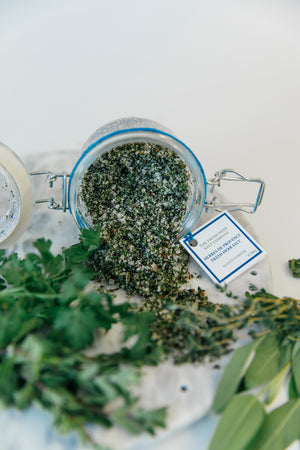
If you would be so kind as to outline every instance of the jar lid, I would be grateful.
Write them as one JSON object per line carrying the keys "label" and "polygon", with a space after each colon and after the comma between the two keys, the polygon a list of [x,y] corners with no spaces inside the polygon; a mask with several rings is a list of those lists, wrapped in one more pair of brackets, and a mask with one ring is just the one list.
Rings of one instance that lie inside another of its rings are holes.
{"label": "jar lid", "polygon": [[7,248],[15,243],[27,228],[30,222],[32,216],[34,204],[34,196],[32,183],[29,175],[22,162],[17,155],[4,144],[0,143],[0,248]]}

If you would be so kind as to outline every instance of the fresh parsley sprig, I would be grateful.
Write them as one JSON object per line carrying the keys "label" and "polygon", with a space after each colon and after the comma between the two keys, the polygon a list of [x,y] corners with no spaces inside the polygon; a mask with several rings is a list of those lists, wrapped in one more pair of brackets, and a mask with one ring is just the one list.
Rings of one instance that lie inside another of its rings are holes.
{"label": "fresh parsley sprig", "polygon": [[[34,244],[38,253],[31,253],[21,260],[15,253],[5,257],[5,252],[1,251],[0,280],[0,400],[5,405],[24,409],[35,403],[52,414],[55,426],[63,432],[76,430],[84,441],[92,444],[97,448],[86,428],[86,424],[98,424],[108,427],[117,424],[135,433],[146,431],[153,434],[156,427],[165,427],[166,409],[146,411],[138,407],[137,401],[131,394],[130,387],[140,380],[140,363],[157,364],[161,352],[152,340],[147,326],[152,317],[150,313],[140,314],[137,326],[135,312],[129,304],[116,305],[111,295],[91,288],[90,282],[92,274],[83,263],[97,245],[95,232],[83,231],[80,243],[55,256],[51,252],[51,241],[39,238]],[[105,332],[118,321],[122,321],[124,328],[124,340],[136,334],[136,342],[132,347],[122,349],[116,354],[97,355],[89,358],[84,351],[93,344],[96,330]],[[118,408],[107,407],[116,400],[120,401]]]}

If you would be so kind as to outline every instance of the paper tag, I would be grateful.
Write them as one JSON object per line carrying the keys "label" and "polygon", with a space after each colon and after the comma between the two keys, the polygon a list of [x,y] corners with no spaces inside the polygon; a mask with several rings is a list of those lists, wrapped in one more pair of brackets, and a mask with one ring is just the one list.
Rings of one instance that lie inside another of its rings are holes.
{"label": "paper tag", "polygon": [[236,220],[231,215],[227,210],[215,217],[191,234],[191,233],[180,240],[180,242],[184,247],[207,274],[216,282],[221,285],[229,282],[247,270],[262,259],[267,254],[264,250]]}

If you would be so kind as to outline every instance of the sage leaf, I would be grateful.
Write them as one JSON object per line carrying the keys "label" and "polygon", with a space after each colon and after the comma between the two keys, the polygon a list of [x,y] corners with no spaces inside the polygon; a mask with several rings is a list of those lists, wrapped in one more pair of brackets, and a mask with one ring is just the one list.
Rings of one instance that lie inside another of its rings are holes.
{"label": "sage leaf", "polygon": [[213,408],[216,413],[222,412],[226,407],[236,392],[241,381],[258,345],[261,342],[262,338],[260,338],[235,350],[230,360],[225,369],[222,377],[218,385],[213,404]]}
{"label": "sage leaf", "polygon": [[293,358],[297,355],[298,351],[300,354],[300,341],[298,341],[294,344],[292,352],[292,356]]}
{"label": "sage leaf", "polygon": [[270,386],[267,392],[267,395],[265,401],[266,404],[270,404],[274,401],[283,385],[284,381],[286,378],[287,371],[290,369],[290,365],[288,363],[273,379],[270,383]]}
{"label": "sage leaf", "polygon": [[295,387],[300,397],[300,348],[297,344],[299,343],[297,343],[294,348],[292,359],[292,370],[295,386]]}
{"label": "sage leaf", "polygon": [[293,399],[298,398],[298,393],[297,391],[295,382],[293,374],[292,375],[290,378],[288,389],[288,395],[290,400]]}
{"label": "sage leaf", "polygon": [[300,398],[290,400],[286,403],[273,411],[268,415],[262,427],[248,449],[246,450],[280,450],[285,449],[295,441],[300,438]]}
{"label": "sage leaf", "polygon": [[238,395],[231,401],[223,413],[217,427],[209,447],[209,450],[244,450],[254,437],[262,425],[265,419],[265,411],[263,406],[254,395]]}
{"label": "sage leaf", "polygon": [[294,347],[292,343],[290,342],[282,342],[280,346],[279,368],[279,370],[280,370],[290,362],[292,357],[292,352]]}
{"label": "sage leaf", "polygon": [[248,369],[245,376],[245,384],[247,388],[252,388],[260,385],[267,382],[276,376],[280,368],[279,364],[280,352],[280,346],[279,348],[280,339],[277,333],[272,333],[265,336],[265,337],[260,343],[256,350],[255,356]]}

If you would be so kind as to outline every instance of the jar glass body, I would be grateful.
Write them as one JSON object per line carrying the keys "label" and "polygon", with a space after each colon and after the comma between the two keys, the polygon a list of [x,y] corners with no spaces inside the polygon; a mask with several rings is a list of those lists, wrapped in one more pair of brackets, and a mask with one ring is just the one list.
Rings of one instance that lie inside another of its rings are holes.
{"label": "jar glass body", "polygon": [[174,136],[168,129],[156,122],[145,119],[135,118],[124,118],[109,123],[101,127],[92,134],[84,145],[79,159],[75,165],[70,177],[69,185],[68,200],[70,209],[75,221],[80,228],[92,228],[93,226],[85,205],[80,194],[80,188],[82,180],[88,168],[95,160],[119,145],[143,142],[157,144],[168,148],[180,157],[185,163],[190,174],[190,195],[187,203],[186,212],[180,224],[180,230],[178,234],[178,239],[180,239],[192,230],[198,221],[204,206],[206,195],[206,179],[202,166],[191,150],[181,141]]}
{"label": "jar glass body", "polygon": [[30,222],[34,204],[34,194],[33,189],[29,175],[22,162],[14,152],[0,141],[0,248],[7,248],[15,242],[23,233],[27,228]]}

